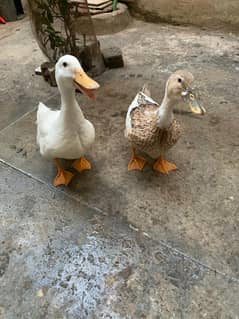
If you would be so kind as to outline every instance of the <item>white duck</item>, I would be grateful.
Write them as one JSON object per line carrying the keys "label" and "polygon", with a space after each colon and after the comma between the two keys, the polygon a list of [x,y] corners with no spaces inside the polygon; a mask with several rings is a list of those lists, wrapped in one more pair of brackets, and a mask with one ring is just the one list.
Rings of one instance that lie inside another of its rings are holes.
{"label": "white duck", "polygon": [[85,118],[75,96],[75,87],[78,88],[90,98],[95,99],[93,90],[99,88],[99,84],[92,79],[85,73],[77,59],[73,56],[69,55],[65,55],[58,60],[55,67],[55,74],[56,80],[61,96],[61,106],[60,110],[52,110],[40,102],[38,107],[37,116],[37,142],[40,148],[40,152],[43,157],[49,159],[54,159],[58,172],[53,182],[54,186],[63,185],[68,185],[74,175],[63,168],[59,159],[75,159],[72,165],[76,170],[80,172],[86,169],[90,169],[91,165],[84,157],[85,153],[94,142],[95,138],[95,130],[93,124]]}

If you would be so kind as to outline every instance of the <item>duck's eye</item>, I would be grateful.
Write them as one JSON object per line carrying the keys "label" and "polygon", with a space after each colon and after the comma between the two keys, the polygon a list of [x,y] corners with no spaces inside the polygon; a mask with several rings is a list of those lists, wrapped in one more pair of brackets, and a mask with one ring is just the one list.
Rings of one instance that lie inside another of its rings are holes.
{"label": "duck's eye", "polygon": [[63,62],[63,67],[67,67],[68,64],[65,62]]}
{"label": "duck's eye", "polygon": [[178,82],[181,83],[182,81],[182,79],[180,78],[178,78]]}

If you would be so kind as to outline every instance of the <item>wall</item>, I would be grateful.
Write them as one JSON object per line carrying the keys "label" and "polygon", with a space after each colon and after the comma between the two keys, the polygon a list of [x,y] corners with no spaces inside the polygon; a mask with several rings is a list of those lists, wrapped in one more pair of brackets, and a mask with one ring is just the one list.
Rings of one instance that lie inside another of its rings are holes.
{"label": "wall", "polygon": [[133,13],[148,21],[153,21],[155,22],[160,21],[191,24],[203,26],[226,26],[230,28],[238,27],[239,31],[239,0],[125,0],[130,7]]}

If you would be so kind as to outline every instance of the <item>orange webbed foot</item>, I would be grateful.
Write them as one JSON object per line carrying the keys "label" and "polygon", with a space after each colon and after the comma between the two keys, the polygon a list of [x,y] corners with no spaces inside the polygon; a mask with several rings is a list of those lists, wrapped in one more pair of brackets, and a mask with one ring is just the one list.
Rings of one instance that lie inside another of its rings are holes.
{"label": "orange webbed foot", "polygon": [[54,178],[53,183],[53,184],[56,188],[56,186],[63,185],[67,186],[70,182],[72,179],[74,175],[70,172],[64,169],[61,165],[59,160],[57,159],[55,159],[55,161],[58,171],[57,176]]}
{"label": "orange webbed foot", "polygon": [[153,166],[153,169],[156,171],[160,172],[164,174],[168,174],[169,172],[177,169],[177,166],[173,163],[166,161],[161,155],[155,162]]}
{"label": "orange webbed foot", "polygon": [[78,171],[79,172],[81,172],[85,170],[90,170],[91,168],[91,164],[85,157],[81,157],[80,159],[74,161],[72,165],[72,167]]}
{"label": "orange webbed foot", "polygon": [[142,156],[136,155],[135,151],[133,148],[133,153],[131,158],[128,164],[128,168],[129,172],[131,170],[142,170],[144,167],[146,163],[146,161]]}

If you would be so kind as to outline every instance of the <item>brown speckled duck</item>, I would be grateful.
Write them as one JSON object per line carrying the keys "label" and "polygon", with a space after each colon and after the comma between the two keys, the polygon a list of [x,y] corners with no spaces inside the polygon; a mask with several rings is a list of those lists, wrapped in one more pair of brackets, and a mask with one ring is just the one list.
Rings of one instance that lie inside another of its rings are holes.
{"label": "brown speckled duck", "polygon": [[136,151],[140,151],[155,159],[153,169],[162,173],[166,174],[170,171],[177,169],[176,165],[164,159],[164,155],[178,140],[181,134],[180,124],[174,117],[173,112],[173,108],[177,102],[183,99],[188,102],[192,112],[203,115],[206,111],[199,103],[196,98],[195,94],[191,88],[191,85],[194,79],[193,75],[189,72],[184,70],[179,70],[172,74],[169,78],[166,84],[165,93],[163,100],[160,106],[150,96],[150,92],[146,84],[143,88],[137,95],[129,107],[126,118],[126,124],[125,135],[131,144],[133,152],[131,159],[128,165],[128,170],[142,170],[146,163],[145,158],[136,154]]}

